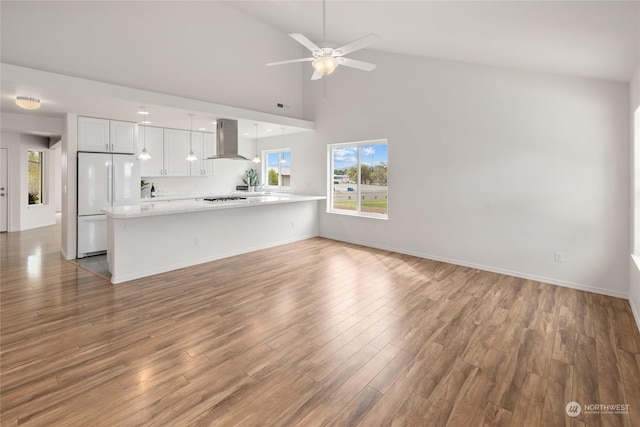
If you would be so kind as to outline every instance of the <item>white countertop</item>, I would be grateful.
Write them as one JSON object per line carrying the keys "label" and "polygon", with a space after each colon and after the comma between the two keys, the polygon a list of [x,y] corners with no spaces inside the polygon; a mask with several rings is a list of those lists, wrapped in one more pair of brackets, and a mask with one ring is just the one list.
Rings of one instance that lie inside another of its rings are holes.
{"label": "white countertop", "polygon": [[[226,209],[253,207],[265,205],[321,200],[327,199],[325,196],[303,195],[276,193],[265,194],[263,193],[242,193],[241,196],[247,198],[245,200],[241,200],[217,202],[208,202],[201,200],[191,200],[177,201],[169,203],[157,203],[147,200],[139,205],[114,207],[102,209],[102,212],[113,218],[120,219],[143,217],[161,215],[180,214],[185,213]],[[240,196],[237,192],[231,194]]]}

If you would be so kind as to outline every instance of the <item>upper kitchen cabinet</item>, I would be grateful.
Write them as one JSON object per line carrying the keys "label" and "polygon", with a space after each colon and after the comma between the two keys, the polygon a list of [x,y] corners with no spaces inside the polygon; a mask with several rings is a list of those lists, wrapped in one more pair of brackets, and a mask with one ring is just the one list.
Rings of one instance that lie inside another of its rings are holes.
{"label": "upper kitchen cabinet", "polygon": [[[141,176],[146,177],[169,176],[204,176],[213,175],[213,161],[205,158],[215,155],[215,133],[191,132],[183,130],[144,126],[140,126],[138,139],[140,147],[145,147],[151,158],[146,160],[141,160]],[[198,160],[191,162],[186,160],[189,152],[191,146]]]}
{"label": "upper kitchen cabinet", "polygon": [[135,154],[137,150],[137,130],[138,126],[137,123],[110,120],[110,143],[112,152],[123,153],[128,153]]}
{"label": "upper kitchen cabinet", "polygon": [[191,162],[191,176],[206,176],[213,175],[213,160],[206,160],[207,158],[215,155],[215,133],[196,132],[192,132],[192,148],[197,159],[196,161]]}
{"label": "upper kitchen cabinet", "polygon": [[89,117],[78,117],[78,151],[107,152],[109,151],[110,140],[109,135],[109,120]]}
{"label": "upper kitchen cabinet", "polygon": [[137,124],[133,122],[128,122],[88,117],[78,117],[78,151],[93,152],[105,152],[131,154],[135,154],[137,149]]}
{"label": "upper kitchen cabinet", "polygon": [[189,131],[173,129],[164,129],[164,159],[165,171],[164,176],[190,176],[190,165],[186,158],[189,153]]}

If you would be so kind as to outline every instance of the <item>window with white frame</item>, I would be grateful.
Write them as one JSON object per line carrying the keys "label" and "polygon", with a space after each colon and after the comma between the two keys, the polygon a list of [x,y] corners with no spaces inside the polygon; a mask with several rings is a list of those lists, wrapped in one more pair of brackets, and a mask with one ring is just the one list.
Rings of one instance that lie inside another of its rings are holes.
{"label": "window with white frame", "polygon": [[271,150],[263,151],[263,169],[262,171],[263,183],[265,187],[278,188],[289,188],[291,185],[291,153],[290,149],[280,149],[276,150]]}
{"label": "window with white frame", "polygon": [[43,158],[44,154],[43,151],[33,150],[28,150],[28,205],[39,205],[43,203]]}
{"label": "window with white frame", "polygon": [[633,250],[633,254],[640,259],[640,107],[635,110],[634,115],[634,165],[633,167],[634,171],[633,194],[634,212],[633,229],[634,227]]}
{"label": "window with white frame", "polygon": [[328,145],[329,185],[327,211],[331,213],[336,213],[388,219],[388,145],[387,140],[376,140],[351,143],[332,144]]}

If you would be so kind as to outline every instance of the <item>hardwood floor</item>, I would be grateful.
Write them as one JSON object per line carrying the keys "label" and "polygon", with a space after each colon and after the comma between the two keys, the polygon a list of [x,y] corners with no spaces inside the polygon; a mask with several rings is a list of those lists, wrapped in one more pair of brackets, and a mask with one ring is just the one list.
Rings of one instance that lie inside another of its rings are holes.
{"label": "hardwood floor", "polygon": [[[1,424],[51,426],[213,425],[316,426],[446,426],[488,425],[539,426],[640,426],[640,338],[628,301],[318,238],[113,286],[104,279],[62,259],[59,253],[59,226],[1,235]],[[629,404],[625,414],[588,413],[588,404]],[[565,415],[565,405],[573,400],[581,404],[582,412],[575,419]]]}

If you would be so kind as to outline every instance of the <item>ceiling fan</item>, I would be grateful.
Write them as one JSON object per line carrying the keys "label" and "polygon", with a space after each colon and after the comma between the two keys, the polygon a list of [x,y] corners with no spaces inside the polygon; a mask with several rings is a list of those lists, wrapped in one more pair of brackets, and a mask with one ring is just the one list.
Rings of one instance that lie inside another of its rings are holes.
{"label": "ceiling fan", "polygon": [[366,71],[370,71],[376,68],[375,64],[362,61],[345,58],[344,55],[351,53],[369,46],[375,43],[379,40],[379,36],[375,34],[370,34],[337,48],[333,48],[326,45],[325,38],[326,31],[325,8],[325,1],[323,0],[323,40],[322,47],[320,47],[303,35],[298,33],[292,33],[288,35],[304,46],[312,52],[312,57],[289,60],[268,63],[265,65],[270,66],[311,61],[314,71],[311,80],[316,80],[320,79],[325,75],[331,74],[340,65]]}

